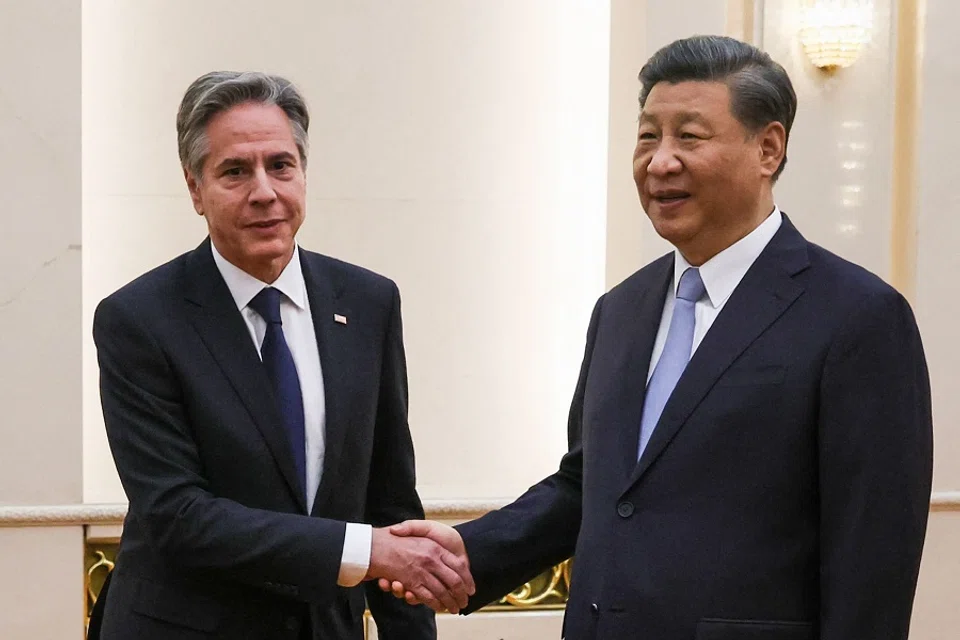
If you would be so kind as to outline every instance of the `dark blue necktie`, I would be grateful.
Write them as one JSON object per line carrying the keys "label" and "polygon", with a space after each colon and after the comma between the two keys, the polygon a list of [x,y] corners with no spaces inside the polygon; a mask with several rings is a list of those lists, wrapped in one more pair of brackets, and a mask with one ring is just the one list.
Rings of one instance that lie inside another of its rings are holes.
{"label": "dark blue necktie", "polygon": [[266,321],[266,330],[261,349],[261,357],[273,385],[285,429],[292,448],[297,474],[301,483],[301,488],[305,494],[306,480],[305,421],[301,387],[293,358],[284,336],[280,311],[281,291],[267,286],[250,301],[249,306]]}

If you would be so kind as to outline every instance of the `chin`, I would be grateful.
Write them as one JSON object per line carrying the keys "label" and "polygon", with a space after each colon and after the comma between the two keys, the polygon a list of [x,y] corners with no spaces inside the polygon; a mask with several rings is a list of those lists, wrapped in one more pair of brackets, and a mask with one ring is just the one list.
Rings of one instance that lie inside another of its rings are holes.
{"label": "chin", "polygon": [[258,242],[251,248],[252,252],[257,253],[265,257],[269,256],[279,257],[288,254],[292,249],[294,245],[294,238],[283,236],[279,236],[262,240]]}
{"label": "chin", "polygon": [[663,238],[675,246],[680,246],[695,236],[697,230],[695,225],[693,225],[689,219],[680,219],[676,218],[666,219],[651,216],[651,221],[656,232]]}

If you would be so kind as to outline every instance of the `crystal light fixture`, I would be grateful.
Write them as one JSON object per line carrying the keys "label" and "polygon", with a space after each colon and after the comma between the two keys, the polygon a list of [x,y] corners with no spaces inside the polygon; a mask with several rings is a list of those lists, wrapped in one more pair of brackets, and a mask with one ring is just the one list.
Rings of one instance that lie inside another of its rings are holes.
{"label": "crystal light fixture", "polygon": [[850,66],[858,57],[863,47],[869,42],[873,25],[874,6],[872,0],[806,0],[802,3],[800,16],[801,26],[799,36],[805,52],[815,66],[828,71]]}

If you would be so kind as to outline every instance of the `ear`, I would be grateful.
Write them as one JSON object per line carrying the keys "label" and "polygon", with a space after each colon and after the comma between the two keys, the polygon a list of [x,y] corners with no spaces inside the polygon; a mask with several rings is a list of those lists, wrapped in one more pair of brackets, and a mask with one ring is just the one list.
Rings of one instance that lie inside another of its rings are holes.
{"label": "ear", "polygon": [[758,150],[760,155],[761,175],[765,177],[772,177],[783,162],[786,150],[786,132],[784,126],[778,122],[771,122],[760,131],[757,137],[759,143]]}
{"label": "ear", "polygon": [[199,181],[184,167],[183,172],[194,207],[198,215],[204,215],[201,196],[200,195]]}

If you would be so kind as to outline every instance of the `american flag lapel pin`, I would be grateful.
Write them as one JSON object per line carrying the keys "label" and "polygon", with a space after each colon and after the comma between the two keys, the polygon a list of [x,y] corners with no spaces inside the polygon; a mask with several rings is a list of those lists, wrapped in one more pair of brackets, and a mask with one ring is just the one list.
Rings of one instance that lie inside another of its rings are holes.
{"label": "american flag lapel pin", "polygon": [[347,324],[347,320],[346,316],[339,314],[334,314],[333,319],[334,317],[334,321],[340,324],[346,325]]}

